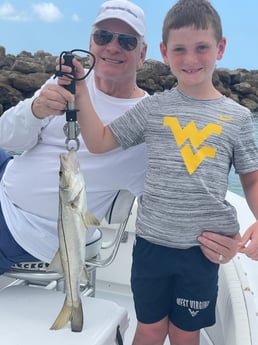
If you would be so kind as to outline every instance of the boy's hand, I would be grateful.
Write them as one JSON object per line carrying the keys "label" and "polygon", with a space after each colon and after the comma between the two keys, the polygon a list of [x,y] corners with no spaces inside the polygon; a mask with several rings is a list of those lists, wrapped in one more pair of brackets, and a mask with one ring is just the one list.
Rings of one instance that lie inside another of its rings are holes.
{"label": "boy's hand", "polygon": [[[82,79],[85,75],[85,71],[81,63],[75,58],[72,61],[72,62],[75,68],[75,76],[73,76],[77,79]],[[76,85],[76,98],[81,92],[81,88],[85,88],[86,87],[85,80],[83,79],[81,80],[76,80],[75,87]],[[68,85],[71,83],[71,79],[66,76],[59,76],[58,79],[58,85],[63,86]],[[62,59],[61,64],[62,62],[62,66],[61,68],[63,72],[68,73],[68,74],[72,72],[72,68],[71,67],[64,64],[64,59]],[[60,67],[59,61],[59,57],[56,61],[57,65],[56,66],[56,70],[59,71]]]}

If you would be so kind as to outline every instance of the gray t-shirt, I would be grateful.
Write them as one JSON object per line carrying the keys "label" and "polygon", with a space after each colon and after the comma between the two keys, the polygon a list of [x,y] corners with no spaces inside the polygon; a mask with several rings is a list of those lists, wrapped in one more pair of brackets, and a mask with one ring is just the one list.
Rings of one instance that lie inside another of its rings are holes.
{"label": "gray t-shirt", "polygon": [[258,151],[256,147],[252,116],[250,110],[223,96],[217,99],[195,99],[184,95],[176,88],[153,96],[143,100],[121,117],[112,122],[109,126],[117,139],[124,149],[143,142],[147,145],[148,162],[145,182],[144,191],[139,203],[136,225],[136,233],[150,242],[166,246],[178,248],[187,248],[199,244],[197,237],[205,230],[228,235],[234,234],[239,230],[239,226],[235,209],[225,200],[228,184],[228,176],[232,163],[237,173],[242,174],[258,170]]}

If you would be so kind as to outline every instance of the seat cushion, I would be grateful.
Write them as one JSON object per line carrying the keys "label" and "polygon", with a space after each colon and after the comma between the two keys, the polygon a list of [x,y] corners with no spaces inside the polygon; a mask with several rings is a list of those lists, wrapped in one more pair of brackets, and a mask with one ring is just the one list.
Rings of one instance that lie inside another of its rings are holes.
{"label": "seat cushion", "polygon": [[101,248],[102,242],[102,233],[100,229],[96,229],[89,241],[86,245],[86,261],[96,256],[99,252]]}

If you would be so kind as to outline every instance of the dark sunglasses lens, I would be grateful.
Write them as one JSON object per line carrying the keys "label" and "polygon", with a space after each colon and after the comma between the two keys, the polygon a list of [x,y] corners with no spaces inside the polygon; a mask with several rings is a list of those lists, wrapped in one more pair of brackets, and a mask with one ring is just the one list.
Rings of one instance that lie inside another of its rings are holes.
{"label": "dark sunglasses lens", "polygon": [[103,45],[107,44],[111,42],[113,38],[113,33],[105,30],[96,30],[93,35],[94,42],[98,45]]}
{"label": "dark sunglasses lens", "polygon": [[101,46],[109,43],[113,40],[114,36],[115,35],[117,35],[119,45],[124,49],[128,51],[134,50],[136,48],[137,44],[137,38],[134,36],[125,34],[113,34],[115,33],[105,30],[99,29],[94,32],[93,37],[94,41],[96,44]]}
{"label": "dark sunglasses lens", "polygon": [[118,39],[119,45],[124,49],[128,51],[134,50],[136,48],[137,44],[137,38],[133,36],[124,34],[119,34]]}

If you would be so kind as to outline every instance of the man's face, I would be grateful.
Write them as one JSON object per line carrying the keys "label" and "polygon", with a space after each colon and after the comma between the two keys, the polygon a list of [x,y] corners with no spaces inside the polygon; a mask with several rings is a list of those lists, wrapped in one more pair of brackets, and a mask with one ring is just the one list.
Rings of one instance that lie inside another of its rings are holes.
{"label": "man's face", "polygon": [[[146,51],[141,38],[129,25],[122,21],[117,19],[109,19],[101,22],[97,25],[97,29],[105,30],[109,32],[106,34],[110,37],[110,32],[116,33],[112,40],[106,44],[100,45],[95,43],[93,36],[91,36],[90,45],[90,49],[96,58],[95,73],[97,77],[104,79],[111,79],[114,81],[117,79],[127,80],[125,79],[130,76],[135,76],[137,70],[141,65],[145,59]],[[118,38],[119,34],[131,35],[128,37],[124,36]],[[136,47],[133,50],[135,39],[137,43]],[[132,50],[126,50],[127,47]],[[118,40],[122,40],[121,44]]]}

